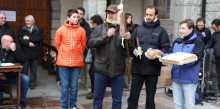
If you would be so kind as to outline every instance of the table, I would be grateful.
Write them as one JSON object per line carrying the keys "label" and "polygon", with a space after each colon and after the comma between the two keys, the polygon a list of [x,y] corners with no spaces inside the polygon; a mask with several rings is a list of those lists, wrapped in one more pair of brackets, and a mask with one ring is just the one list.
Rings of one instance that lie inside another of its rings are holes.
{"label": "table", "polygon": [[[17,80],[17,105],[20,105],[21,91],[21,78],[20,77],[21,71],[23,67],[20,63],[12,63],[16,65],[11,66],[1,66],[0,68],[0,72],[10,73],[11,72],[17,72],[18,73]],[[3,105],[4,107],[7,105]],[[2,107],[1,105],[0,107]]]}

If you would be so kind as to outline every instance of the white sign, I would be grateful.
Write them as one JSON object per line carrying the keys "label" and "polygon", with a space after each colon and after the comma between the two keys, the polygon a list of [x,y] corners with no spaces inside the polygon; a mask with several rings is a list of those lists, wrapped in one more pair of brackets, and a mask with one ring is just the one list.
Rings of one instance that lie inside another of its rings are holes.
{"label": "white sign", "polygon": [[7,11],[1,10],[1,12],[5,13],[6,17],[6,21],[14,21],[15,23],[16,19],[16,11]]}

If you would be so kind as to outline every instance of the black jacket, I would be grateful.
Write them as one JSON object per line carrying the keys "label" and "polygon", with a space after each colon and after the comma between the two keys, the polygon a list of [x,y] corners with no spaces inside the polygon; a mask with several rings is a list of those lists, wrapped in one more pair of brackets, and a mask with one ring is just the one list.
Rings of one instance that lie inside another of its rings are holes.
{"label": "black jacket", "polygon": [[211,31],[207,28],[205,27],[201,30],[199,30],[197,26],[194,27],[194,31],[198,36],[198,37],[202,39],[205,44],[207,44],[211,37]]}
{"label": "black jacket", "polygon": [[[11,51],[11,50],[6,51],[6,49],[3,49],[1,45],[0,46],[0,57],[1,63],[19,63],[24,64],[26,62],[26,58],[25,56],[18,47],[17,47],[15,51]],[[18,74],[16,73],[6,73],[6,76],[15,76]]]}
{"label": "black jacket", "polygon": [[89,39],[92,32],[90,26],[85,20],[86,19],[82,19],[81,23],[80,21],[80,26],[84,28],[86,32],[87,41],[87,43]]}
{"label": "black jacket", "polygon": [[[120,27],[118,26],[116,26],[116,27],[111,24],[107,23],[105,23],[97,26],[94,30],[91,35],[91,37],[88,42],[88,46],[91,48],[96,48],[95,60],[94,65],[94,71],[106,75],[110,77],[114,77],[119,75],[125,72],[125,66],[126,68],[125,61],[125,54],[126,46],[124,49],[121,45],[121,39],[119,31]],[[111,28],[114,27],[115,29],[115,35],[111,37],[109,37],[108,38],[107,33],[110,27]],[[130,41],[131,43],[131,40]]]}
{"label": "black jacket", "polygon": [[[35,25],[34,26],[32,30],[31,35],[29,32],[27,27],[25,26],[24,26],[20,28],[19,27],[18,35],[18,39],[21,44],[21,49],[22,51],[28,59],[36,59],[40,57],[41,52],[40,45],[40,41],[41,43],[44,39],[44,34],[42,28]],[[24,36],[26,35],[29,36],[29,40],[24,40],[23,37]],[[32,47],[29,47],[29,43],[31,42],[36,46]]]}
{"label": "black jacket", "polygon": [[157,21],[150,23],[149,23],[145,21],[144,20],[143,25],[139,26],[134,30],[132,34],[132,38],[135,43],[132,44],[136,44],[132,46],[133,48],[132,52],[137,46],[136,38],[138,37],[139,39],[139,44],[141,47],[143,51],[143,53],[140,60],[139,57],[132,56],[134,57],[133,62],[132,69],[132,73],[134,73],[144,75],[154,75],[158,76],[160,75],[161,65],[162,65],[160,61],[158,59],[150,60],[143,54],[150,48],[155,49],[159,49],[163,52],[167,51],[169,49],[170,45],[170,43],[169,38],[165,29],[160,26],[160,23],[159,18]]}
{"label": "black jacket", "polygon": [[13,39],[15,43],[17,43],[16,36],[15,38],[14,30],[12,26],[6,22],[4,26],[0,26],[0,42],[1,44],[1,39],[3,35],[10,35]]}
{"label": "black jacket", "polygon": [[220,59],[220,29],[218,32],[214,32],[210,40],[206,46],[205,48],[213,48],[214,50],[214,54],[216,59]]}

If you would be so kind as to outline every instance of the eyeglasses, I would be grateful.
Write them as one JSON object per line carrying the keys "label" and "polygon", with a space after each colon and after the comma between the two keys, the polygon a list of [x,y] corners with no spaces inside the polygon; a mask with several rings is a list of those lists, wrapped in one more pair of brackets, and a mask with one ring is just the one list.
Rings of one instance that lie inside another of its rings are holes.
{"label": "eyeglasses", "polygon": [[1,17],[1,19],[6,19],[6,17]]}

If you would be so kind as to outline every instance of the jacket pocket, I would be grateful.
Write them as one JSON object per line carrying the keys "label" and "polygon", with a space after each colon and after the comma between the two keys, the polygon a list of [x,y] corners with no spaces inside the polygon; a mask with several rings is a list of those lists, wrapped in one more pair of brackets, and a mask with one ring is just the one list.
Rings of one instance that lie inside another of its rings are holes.
{"label": "jacket pocket", "polygon": [[106,61],[106,59],[102,58],[97,58],[96,56],[95,60],[95,64],[94,67],[96,68],[93,68],[99,72],[107,72],[108,64]]}
{"label": "jacket pocket", "polygon": [[116,64],[115,69],[116,67],[116,72],[121,73],[125,72],[125,68],[126,66],[125,62],[125,58],[121,59],[117,59],[116,61]]}

